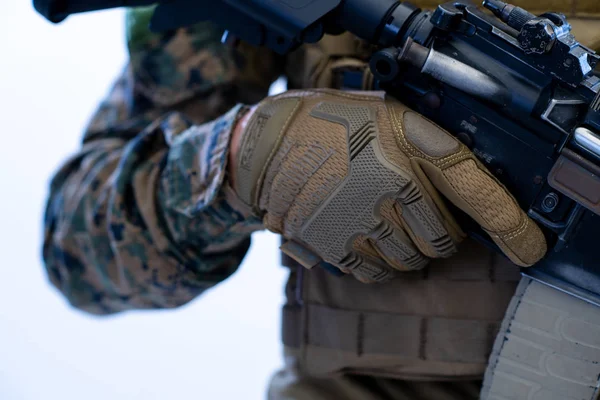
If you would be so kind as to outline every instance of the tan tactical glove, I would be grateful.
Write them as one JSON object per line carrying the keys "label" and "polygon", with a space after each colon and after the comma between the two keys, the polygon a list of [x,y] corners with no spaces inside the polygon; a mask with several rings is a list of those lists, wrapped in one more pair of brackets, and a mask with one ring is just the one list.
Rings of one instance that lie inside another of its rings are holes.
{"label": "tan tactical glove", "polygon": [[444,204],[441,194],[477,221],[514,263],[523,266],[533,265],[545,254],[546,244],[541,231],[525,214],[506,190],[477,160],[465,146],[437,126],[381,92],[345,92],[330,90],[290,91],[264,100],[250,118],[240,142],[239,150],[232,166],[235,175],[234,188],[241,199],[263,218],[266,228],[289,239],[282,250],[308,268],[325,261],[365,282],[386,280],[392,276],[394,270],[406,271],[424,268],[430,258],[448,257],[455,252],[464,235]]}

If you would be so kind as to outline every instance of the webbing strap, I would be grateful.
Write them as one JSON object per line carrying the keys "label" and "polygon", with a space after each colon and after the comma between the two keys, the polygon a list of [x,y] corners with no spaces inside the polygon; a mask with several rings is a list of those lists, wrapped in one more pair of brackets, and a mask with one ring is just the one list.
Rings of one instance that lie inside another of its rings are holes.
{"label": "webbing strap", "polygon": [[286,346],[298,348],[305,344],[331,349],[335,349],[360,357],[379,354],[396,355],[405,358],[464,363],[485,363],[489,355],[489,350],[498,330],[498,324],[493,322],[430,317],[425,317],[377,312],[366,312],[337,309],[315,304],[305,304],[306,310],[299,307],[284,307],[283,341]]}
{"label": "webbing strap", "polygon": [[511,302],[495,342],[486,373],[481,395],[481,400],[592,400],[598,398],[600,382],[600,308],[529,278],[523,277]]}

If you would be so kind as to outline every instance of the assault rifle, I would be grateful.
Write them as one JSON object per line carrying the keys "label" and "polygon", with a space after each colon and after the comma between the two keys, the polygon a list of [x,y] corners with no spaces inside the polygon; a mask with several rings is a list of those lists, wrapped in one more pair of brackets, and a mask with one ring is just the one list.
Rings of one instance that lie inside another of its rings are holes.
{"label": "assault rifle", "polygon": [[[600,238],[600,79],[593,71],[600,59],[596,53],[577,42],[564,15],[551,12],[537,16],[521,8],[495,0],[484,0],[482,9],[460,1],[443,4],[433,11],[423,11],[410,4],[390,0],[160,0],[151,21],[151,30],[162,31],[187,26],[202,20],[211,20],[238,38],[258,46],[266,46],[283,55],[304,43],[317,42],[325,35],[348,31],[370,42],[375,49],[370,62],[374,88],[381,88],[442,126],[466,144],[515,196],[523,208],[544,230],[550,246],[547,256],[534,267],[522,271],[529,276],[600,306],[600,253],[597,248]],[[33,0],[37,10],[55,23],[74,13],[123,6],[153,5],[154,0]],[[480,231],[464,222],[471,235],[491,243]],[[358,77],[349,73],[343,78],[347,87],[352,88]]]}

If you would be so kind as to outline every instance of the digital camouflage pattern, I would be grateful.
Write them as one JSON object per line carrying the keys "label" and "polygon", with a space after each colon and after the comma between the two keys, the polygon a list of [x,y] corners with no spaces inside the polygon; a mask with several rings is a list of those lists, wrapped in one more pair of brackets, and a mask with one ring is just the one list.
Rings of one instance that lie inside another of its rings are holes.
{"label": "digital camouflage pattern", "polygon": [[126,19],[130,60],[135,76],[136,90],[152,100],[155,105],[168,106],[189,99],[197,93],[205,91],[214,86],[232,82],[238,66],[232,52],[220,43],[222,32],[209,22],[200,23],[190,28],[177,30],[166,34],[150,33],[147,28],[154,6],[128,11]]}
{"label": "digital camouflage pattern", "polygon": [[150,37],[146,42],[138,37],[130,42],[131,62],[89,124],[80,151],[64,164],[52,180],[46,212],[43,257],[51,281],[75,307],[97,314],[107,314],[129,309],[166,308],[182,305],[230,275],[237,269],[249,246],[251,232],[261,228],[260,222],[248,215],[226,183],[226,165],[231,129],[241,108],[235,103],[256,101],[265,96],[271,81],[278,75],[273,55],[260,49],[262,56],[249,52],[245,56],[221,46],[213,27],[177,31],[165,37]]}
{"label": "digital camouflage pattern", "polygon": [[[154,106],[169,107],[177,103],[191,99],[197,95],[205,95],[207,91],[236,82],[247,92],[261,91],[261,98],[265,96],[264,89],[271,83],[273,76],[279,74],[280,63],[273,53],[265,49],[258,49],[244,46],[236,52],[221,43],[223,30],[209,22],[201,22],[191,27],[161,34],[151,33],[148,29],[148,23],[155,7],[148,7],[128,10],[126,17],[128,50],[130,55],[130,63],[134,72],[135,89],[151,100]],[[247,101],[258,102],[260,97],[256,97]],[[239,95],[246,96],[242,91],[238,91]]]}

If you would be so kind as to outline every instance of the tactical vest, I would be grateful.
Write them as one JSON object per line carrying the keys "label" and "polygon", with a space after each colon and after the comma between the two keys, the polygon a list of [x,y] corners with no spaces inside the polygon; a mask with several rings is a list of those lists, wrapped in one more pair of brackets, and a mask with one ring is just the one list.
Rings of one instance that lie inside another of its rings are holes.
{"label": "tactical vest", "polygon": [[[286,290],[287,303],[283,308],[283,343],[298,359],[298,364],[303,373],[317,376],[346,373],[416,380],[472,379],[483,377],[497,333],[520,277],[518,268],[501,256],[468,239],[460,248],[458,254],[449,259],[435,260],[423,271],[404,273],[398,278],[385,284],[365,285],[350,277],[337,277],[321,269],[307,270],[283,254],[283,264],[292,269]],[[369,89],[372,80],[366,64],[371,48],[348,34],[334,37],[327,37],[318,44],[304,47],[290,56],[289,88],[324,87]],[[538,14],[551,10],[562,12],[569,16],[577,38],[589,47],[600,48],[600,3],[596,0],[552,0],[541,3],[536,0],[522,0],[512,2]],[[436,0],[421,0],[419,6],[432,9],[440,2]],[[543,5],[547,10],[537,10]]]}

